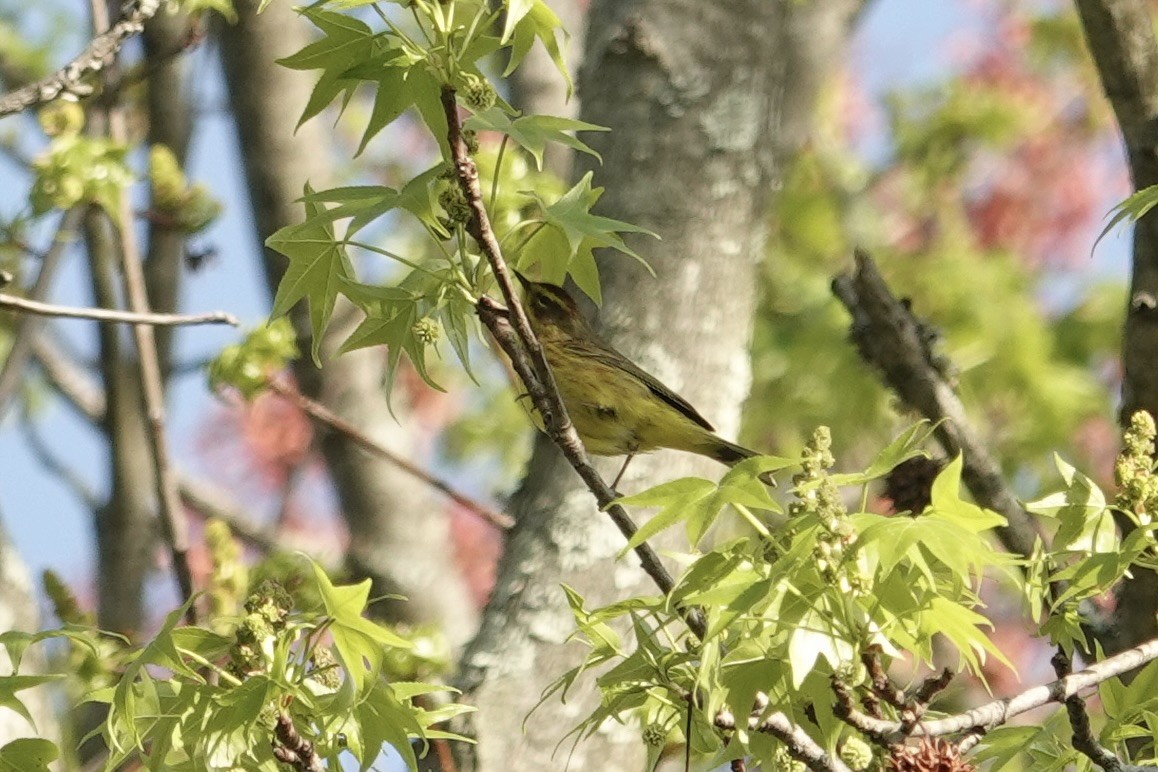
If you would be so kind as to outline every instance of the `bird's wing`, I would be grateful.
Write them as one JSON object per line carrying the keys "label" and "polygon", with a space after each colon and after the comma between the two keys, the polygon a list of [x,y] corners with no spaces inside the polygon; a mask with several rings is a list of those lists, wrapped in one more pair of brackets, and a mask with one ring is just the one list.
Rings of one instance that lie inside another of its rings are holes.
{"label": "bird's wing", "polygon": [[686,400],[666,386],[655,377],[638,366],[608,344],[601,340],[595,340],[585,353],[595,358],[605,365],[625,371],[645,384],[653,394],[693,422],[709,431],[715,432],[714,427]]}

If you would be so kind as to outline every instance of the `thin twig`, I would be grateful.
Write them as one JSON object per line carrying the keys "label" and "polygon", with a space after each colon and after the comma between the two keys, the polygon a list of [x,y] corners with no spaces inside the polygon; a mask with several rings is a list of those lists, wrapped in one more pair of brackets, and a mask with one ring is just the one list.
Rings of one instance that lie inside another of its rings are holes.
{"label": "thin twig", "polygon": [[46,471],[60,479],[69,490],[73,492],[88,511],[95,511],[99,505],[99,498],[95,490],[74,470],[55,454],[41,435],[30,415],[26,411],[21,415],[19,425],[24,435],[27,447]]}
{"label": "thin twig", "polygon": [[[20,318],[13,333],[12,343],[0,371],[0,419],[4,416],[9,402],[19,386],[24,369],[31,354],[33,341],[41,326],[35,314]],[[42,256],[38,274],[28,292],[28,300],[36,301],[46,297],[57,268],[64,254],[66,247],[72,244],[83,215],[82,207],[72,207],[63,214],[57,226],[51,246]]]}
{"label": "thin twig", "polygon": [[[144,405],[155,472],[155,481],[160,511],[161,530],[170,550],[174,571],[182,601],[186,603],[186,619],[191,625],[197,622],[196,603],[189,602],[194,596],[193,574],[188,557],[188,530],[186,517],[180,498],[175,474],[171,464],[165,428],[166,416],[163,379],[153,327],[137,319],[133,326]],[[121,269],[124,292],[130,311],[139,316],[148,316],[150,312],[140,250],[137,241],[132,207],[127,191],[122,191],[116,221],[121,243]],[[109,136],[114,142],[125,143],[128,139],[127,119],[123,107],[118,106],[108,110]],[[150,5],[155,13],[157,0],[141,1],[130,13],[140,13],[144,5]]]}
{"label": "thin twig", "polygon": [[266,384],[274,393],[290,401],[314,419],[345,436],[361,448],[387,461],[439,491],[452,500],[496,527],[505,530],[514,526],[514,520],[506,514],[497,511],[457,491],[449,484],[439,479],[387,448],[323,405],[300,393],[297,389],[278,379],[272,377]]}
{"label": "thin twig", "polygon": [[142,326],[188,326],[212,324],[225,324],[236,327],[240,325],[238,319],[229,313],[218,311],[199,314],[172,314],[141,311],[125,311],[97,308],[64,306],[51,304],[11,295],[0,293],[0,307],[35,315],[47,317],[82,319],[111,323],[121,323]]}
{"label": "thin twig", "polygon": [[123,15],[117,22],[94,38],[81,54],[55,73],[41,80],[18,89],[0,97],[0,117],[23,111],[30,107],[51,102],[63,96],[82,97],[91,95],[93,88],[81,82],[86,76],[100,72],[128,39],[142,32],[146,21],[155,15],[161,4],[161,0],[137,0],[125,3]]}
{"label": "thin twig", "polygon": [[252,518],[245,515],[235,506],[225,501],[220,492],[212,489],[205,483],[189,476],[178,474],[179,493],[183,504],[191,510],[207,519],[215,519],[224,522],[240,540],[264,553],[269,554],[285,547],[281,543],[276,530],[258,523]]}
{"label": "thin twig", "polygon": [[964,407],[946,376],[947,362],[932,352],[929,328],[914,316],[907,303],[895,297],[867,253],[857,249],[855,256],[855,272],[839,275],[832,283],[833,292],[852,315],[852,337],[862,358],[879,369],[886,383],[902,401],[935,423],[937,439],[949,456],[963,455],[963,481],[980,504],[1005,516],[1008,525],[997,530],[997,534],[1009,552],[1027,557],[1032,554],[1037,533],[1032,520],[1002,476],[1000,466],[989,454],[984,443],[969,422]]}
{"label": "thin twig", "polygon": [[[465,142],[454,89],[444,86],[441,97],[448,124],[448,138],[457,177],[471,209],[471,217],[466,227],[486,258],[506,306],[502,307],[486,296],[479,299],[476,309],[481,321],[510,359],[543,422],[546,434],[552,439],[624,536],[629,539],[639,530],[623,508],[613,503],[618,497],[590,463],[581,441],[568,415],[541,345],[534,334],[513,286],[511,276],[490,223],[483,199],[477,168]],[[644,570],[665,594],[674,589],[674,580],[651,547],[645,542],[634,548]],[[688,625],[702,639],[707,627],[700,612],[693,610],[687,614]]]}

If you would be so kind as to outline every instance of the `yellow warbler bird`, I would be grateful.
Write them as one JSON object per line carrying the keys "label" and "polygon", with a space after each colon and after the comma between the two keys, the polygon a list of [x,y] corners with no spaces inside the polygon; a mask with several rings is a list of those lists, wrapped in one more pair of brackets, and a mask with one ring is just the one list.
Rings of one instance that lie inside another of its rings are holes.
{"label": "yellow warbler bird", "polygon": [[[712,425],[683,398],[612,347],[595,332],[568,293],[558,286],[530,281],[516,272],[526,292],[525,310],[557,382],[558,389],[575,428],[589,453],[604,456],[627,455],[626,461],[610,487],[616,487],[633,455],[665,447],[706,456],[729,466],[760,454],[717,436]],[[769,475],[761,476],[769,484],[775,484]]]}

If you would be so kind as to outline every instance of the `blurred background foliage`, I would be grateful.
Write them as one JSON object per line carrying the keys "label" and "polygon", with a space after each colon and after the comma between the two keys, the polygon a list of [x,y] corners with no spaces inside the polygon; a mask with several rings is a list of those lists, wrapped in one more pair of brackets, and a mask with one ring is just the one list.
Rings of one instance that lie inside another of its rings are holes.
{"label": "blurred background foliage", "polygon": [[[899,296],[911,298],[915,312],[941,333],[940,350],[953,361],[969,414],[1026,493],[1033,491],[1054,450],[1072,455],[1107,479],[1112,445],[1097,440],[1113,433],[1111,396],[1115,393],[1124,284],[1092,260],[1090,245],[1107,207],[1127,193],[1115,132],[1071,10],[1034,11],[1013,2],[993,7],[995,36],[989,45],[961,54],[960,71],[945,80],[887,93],[878,115],[870,115],[851,73],[829,87],[812,141],[795,162],[772,218],[773,229],[753,347],[753,386],[743,430],[747,443],[791,456],[816,424],[830,424],[841,463],[857,467],[910,416],[898,416],[885,391],[846,341],[849,319],[828,291],[831,277],[849,267],[855,246],[869,249]],[[882,144],[865,152],[862,136],[872,132]]]}

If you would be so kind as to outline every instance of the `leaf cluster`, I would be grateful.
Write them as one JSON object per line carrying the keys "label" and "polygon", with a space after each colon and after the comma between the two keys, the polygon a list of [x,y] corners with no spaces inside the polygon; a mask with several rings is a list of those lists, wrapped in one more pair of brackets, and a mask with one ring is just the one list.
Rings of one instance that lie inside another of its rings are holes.
{"label": "leaf cluster", "polygon": [[[376,344],[388,347],[388,384],[405,358],[428,384],[439,389],[427,362],[444,338],[469,374],[471,342],[478,332],[473,305],[491,286],[490,268],[468,237],[466,225],[473,216],[451,162],[443,94],[451,90],[470,114],[465,125],[474,156],[486,158],[479,136],[496,139],[499,149],[494,163],[480,163],[489,218],[510,261],[522,270],[535,270],[546,280],[561,282],[569,276],[598,301],[600,288],[592,250],[608,247],[634,255],[620,234],[643,232],[639,228],[590,213],[602,192],[587,175],[568,191],[551,182],[523,187],[503,169],[504,156],[518,154],[508,167],[528,158],[541,173],[544,148],[551,142],[595,154],[574,132],[601,130],[597,126],[554,116],[521,115],[496,95],[482,67],[485,60],[505,50],[509,73],[537,40],[564,74],[559,21],[542,0],[509,0],[497,8],[476,0],[374,4],[350,0],[331,0],[301,10],[323,36],[282,62],[293,69],[322,71],[301,120],[309,120],[334,103],[342,111],[360,89],[371,90],[374,102],[357,152],[408,110],[418,115],[437,141],[442,159],[398,188],[376,185],[344,187],[323,191],[305,190],[306,220],[276,232],[266,243],[291,261],[274,302],[273,315],[285,314],[302,299],[308,303],[315,359],[319,360],[319,342],[341,296],[362,311],[363,321],[340,347],[341,352]],[[406,256],[358,238],[368,224],[397,216],[427,236],[426,247]],[[403,275],[386,286],[360,280],[350,249],[386,258],[401,267]],[[376,28],[349,11],[368,4],[380,23]],[[404,6],[411,18],[390,11],[390,6]]]}
{"label": "leaf cluster", "polygon": [[[852,689],[864,688],[866,675],[860,656],[868,650],[880,651],[887,662],[931,663],[937,637],[958,652],[959,666],[980,677],[987,657],[1009,665],[1002,651],[984,634],[990,623],[980,612],[979,583],[991,571],[1007,571],[1013,562],[993,549],[989,535],[1005,519],[960,498],[960,460],[947,466],[933,486],[932,503],[924,512],[892,517],[844,510],[839,488],[861,490],[905,459],[918,455],[929,428],[919,425],[899,436],[862,474],[830,474],[826,433],[816,434],[803,461],[786,520],[757,477],[764,470],[789,466],[788,460],[765,458],[739,464],[718,483],[691,479],[665,484],[621,502],[660,509],[645,527],[647,533],[682,524],[693,544],[728,510],[752,525],[752,532],[696,554],[668,597],[634,598],[599,609],[588,609],[574,590],[566,590],[578,625],[575,636],[590,648],[583,662],[558,680],[543,698],[559,693],[563,698],[582,674],[595,670],[602,704],[574,731],[580,740],[606,721],[636,716],[650,731],[681,738],[690,724],[692,751],[711,765],[746,756],[774,766],[783,747],[768,734],[748,731],[742,719],[733,733],[716,724],[721,713],[758,719],[779,710],[810,731],[821,745],[833,751],[849,729],[832,713],[831,679],[838,678]],[[681,616],[694,607],[706,616],[706,635],[698,640],[684,626]],[[617,633],[619,622],[628,624],[630,638]]]}
{"label": "leaf cluster", "polygon": [[[14,674],[0,678],[0,704],[32,720],[19,698],[19,691],[66,678],[66,674],[19,675],[19,666],[28,646],[49,639],[60,638],[95,655],[113,656],[116,678],[87,692],[86,700],[107,705],[109,715],[99,731],[111,752],[104,768],[112,770],[135,759],[146,769],[169,770],[237,769],[279,770],[274,726],[279,716],[288,717],[297,731],[336,770],[339,755],[353,755],[362,770],[370,769],[388,744],[413,768],[417,765],[415,742],[425,745],[432,738],[464,739],[431,727],[468,709],[448,701],[433,710],[418,706],[425,696],[448,688],[392,678],[392,664],[414,645],[410,640],[364,617],[371,582],[348,586],[335,586],[318,565],[311,565],[318,605],[303,608],[275,582],[263,582],[254,589],[229,632],[179,625],[185,608],[172,612],[151,641],[136,649],[123,641],[110,653],[105,634],[76,624],[36,635],[7,632],[0,639],[14,665]],[[56,755],[55,745],[45,740],[12,744],[0,751],[7,759],[21,759],[16,769],[39,770]]]}

